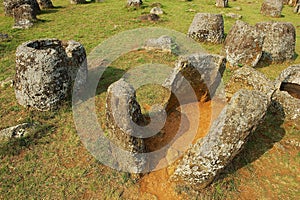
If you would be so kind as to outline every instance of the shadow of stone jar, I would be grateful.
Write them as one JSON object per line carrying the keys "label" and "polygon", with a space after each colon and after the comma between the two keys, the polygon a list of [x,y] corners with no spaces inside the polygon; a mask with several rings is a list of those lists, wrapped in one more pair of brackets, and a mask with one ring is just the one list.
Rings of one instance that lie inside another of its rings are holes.
{"label": "shadow of stone jar", "polygon": [[81,86],[86,82],[87,76],[87,71],[86,52],[83,46],[79,42],[71,41],[64,42],[57,39],[43,39],[39,40],[31,41],[24,43],[17,48],[16,56],[15,92],[18,103],[26,107],[32,107],[35,109],[43,111],[54,109],[59,105],[61,101],[67,98],[71,94],[75,79],[78,74],[79,77],[76,86]]}

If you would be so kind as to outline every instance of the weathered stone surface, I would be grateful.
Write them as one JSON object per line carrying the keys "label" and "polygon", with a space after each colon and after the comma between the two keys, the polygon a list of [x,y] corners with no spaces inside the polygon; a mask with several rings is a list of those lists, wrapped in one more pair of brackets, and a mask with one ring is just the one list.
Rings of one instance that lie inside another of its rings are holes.
{"label": "weathered stone surface", "polygon": [[300,65],[295,65],[289,67],[281,72],[281,73],[278,77],[275,82],[275,86],[276,90],[272,97],[274,104],[275,109],[278,109],[278,111],[284,112],[285,118],[293,120],[300,119]]}
{"label": "weathered stone surface", "polygon": [[37,1],[39,5],[42,9],[54,8],[53,4],[51,0],[37,0]]}
{"label": "weathered stone surface", "polygon": [[233,96],[228,105],[226,105],[217,119],[216,119],[207,135],[190,148],[185,154],[183,158],[179,163],[172,177],[171,178],[176,181],[183,181],[190,185],[196,189],[200,189],[205,187],[211,183],[214,179],[232,160],[241,150],[246,142],[249,134],[254,131],[258,124],[265,116],[269,103],[268,97],[262,93],[257,91],[240,90]]}
{"label": "weathered stone surface", "polygon": [[224,15],[227,17],[229,17],[235,19],[241,19],[242,17],[243,16],[238,14],[232,13],[228,13]]}
{"label": "weathered stone surface", "polygon": [[13,9],[13,15],[15,23],[13,27],[13,28],[22,29],[26,29],[32,27],[34,22],[36,21],[36,16],[31,7],[29,4],[22,4],[24,5],[20,5],[20,6]]}
{"label": "weathered stone surface", "polygon": [[127,6],[129,6],[140,7],[143,3],[143,1],[141,0],[127,0]]}
{"label": "weathered stone surface", "polygon": [[0,139],[5,139],[16,138],[20,138],[26,136],[28,133],[28,129],[33,125],[29,123],[23,123],[12,127],[7,128],[0,131]]}
{"label": "weathered stone surface", "polygon": [[150,14],[162,15],[164,13],[162,9],[159,7],[154,7],[150,10]]}
{"label": "weathered stone surface", "polygon": [[[112,152],[116,158],[117,162],[119,162],[119,169],[125,169],[129,167],[126,165],[132,166],[132,162],[138,170],[144,168],[142,160],[135,155],[145,152],[145,146],[144,141],[141,137],[143,133],[139,132],[137,126],[141,126],[146,122],[141,112],[140,106],[136,100],[136,96],[134,88],[122,79],[116,82],[109,86],[108,91],[106,102],[106,112],[107,126],[109,129],[109,137],[111,141],[119,147],[129,152],[130,154],[129,156],[121,155],[116,151]],[[139,135],[139,137],[135,137],[135,135]]]}
{"label": "weathered stone surface", "polygon": [[228,34],[225,41],[224,48],[225,53],[228,61],[232,66],[245,65],[252,66],[252,67],[256,66],[262,55],[263,41],[263,37],[256,29],[256,28],[242,21],[238,20],[231,29]]}
{"label": "weathered stone surface", "polygon": [[265,0],[262,5],[261,8],[261,14],[268,16],[275,17],[281,17],[281,13],[283,6],[283,1],[281,0]]}
{"label": "weathered stone surface", "polygon": [[300,14],[300,1],[295,7],[293,12],[296,13]]}
{"label": "weathered stone surface", "polygon": [[223,8],[228,7],[228,0],[216,0],[216,7],[220,7]]}
{"label": "weathered stone surface", "polygon": [[296,41],[296,33],[295,28],[292,23],[284,22],[262,22],[256,24],[257,31],[259,31],[264,38],[263,45],[263,49],[262,47],[263,52],[261,60],[262,62],[273,63],[280,63],[286,61],[292,60],[294,58]]}
{"label": "weathered stone surface", "polygon": [[195,40],[199,42],[201,42],[222,43],[224,38],[224,23],[223,18],[221,14],[200,13],[197,13],[194,18],[192,23],[189,28],[188,32],[188,36]]}
{"label": "weathered stone surface", "polygon": [[300,1],[298,0],[289,0],[288,3],[289,6],[296,6]]}
{"label": "weathered stone surface", "polygon": [[64,43],[56,39],[44,39],[40,40],[31,41],[24,43],[17,48],[16,55],[15,93],[18,101],[21,105],[32,107],[39,110],[47,110],[56,108],[58,104],[70,94],[77,71],[78,73],[78,83],[75,89],[78,89],[85,83],[87,74],[86,55],[84,47],[80,43],[73,41],[69,41]]}
{"label": "weathered stone surface", "polygon": [[31,7],[35,15],[39,14],[41,10],[40,11],[39,3],[38,5],[37,0],[4,0],[3,2],[5,15],[8,16],[13,16],[13,9],[18,7],[24,4],[29,4]]}
{"label": "weathered stone surface", "polygon": [[240,68],[235,71],[227,84],[225,88],[226,95],[229,99],[237,92],[241,89],[254,90],[259,91],[263,93],[268,96],[270,100],[272,95],[275,90],[275,88],[273,84],[265,75],[254,69],[250,67],[244,67]]}
{"label": "weathered stone surface", "polygon": [[161,18],[157,15],[155,14],[145,14],[147,15],[143,15],[139,17],[140,20],[145,21],[157,21]]}
{"label": "weathered stone surface", "polygon": [[172,38],[168,36],[164,35],[156,39],[157,38],[150,39],[147,41],[146,42],[145,46],[144,46],[146,50],[160,50],[164,52],[175,53],[175,55],[178,49],[178,46]]}
{"label": "weathered stone surface", "polygon": [[[169,99],[166,109],[167,111],[179,105],[175,96],[180,97],[180,105],[196,101],[204,102],[212,98],[221,80],[221,77],[225,69],[226,61],[224,57],[218,55],[200,54],[193,54],[191,55],[183,56],[179,58],[177,62],[173,71],[170,76],[165,82],[163,86],[173,92],[172,93]],[[190,85],[193,91],[192,94],[189,89]],[[189,85],[186,84],[184,80],[188,81]]]}

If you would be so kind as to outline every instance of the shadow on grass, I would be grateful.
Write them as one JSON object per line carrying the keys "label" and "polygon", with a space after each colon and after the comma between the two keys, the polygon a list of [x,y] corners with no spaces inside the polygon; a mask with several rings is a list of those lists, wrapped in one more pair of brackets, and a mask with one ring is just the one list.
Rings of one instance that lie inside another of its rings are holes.
{"label": "shadow on grass", "polygon": [[266,152],[272,148],[276,142],[278,142],[283,138],[285,134],[285,130],[281,126],[284,121],[284,116],[277,111],[273,110],[269,108],[266,115],[265,119],[249,137],[247,142],[245,145],[243,150],[237,155],[220,176],[219,179],[225,178],[227,174],[233,174],[239,169],[253,162],[258,159]]}

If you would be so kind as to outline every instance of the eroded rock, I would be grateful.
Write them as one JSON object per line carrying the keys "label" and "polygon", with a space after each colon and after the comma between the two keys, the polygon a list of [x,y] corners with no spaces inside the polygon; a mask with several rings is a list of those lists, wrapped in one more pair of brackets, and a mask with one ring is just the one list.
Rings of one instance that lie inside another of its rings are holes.
{"label": "eroded rock", "polygon": [[164,52],[175,53],[175,55],[178,50],[178,46],[172,38],[168,36],[164,35],[156,39],[155,38],[147,40],[145,45],[146,46],[144,46],[146,50],[160,50]]}
{"label": "eroded rock", "polygon": [[275,88],[273,84],[265,75],[254,69],[250,67],[242,67],[234,72],[232,76],[227,84],[225,88],[226,95],[229,99],[237,92],[241,89],[254,90],[259,91],[263,93],[268,96],[270,100],[272,95],[275,90]]}
{"label": "eroded rock", "polygon": [[159,7],[154,7],[150,10],[150,14],[162,15],[164,13],[162,9]]}
{"label": "eroded rock", "polygon": [[[188,103],[197,101],[204,102],[212,98],[221,80],[221,75],[224,73],[226,61],[224,57],[218,55],[202,54],[199,53],[180,57],[177,62],[173,71],[170,76],[165,82],[163,86],[173,92],[172,93],[169,99],[168,104],[166,108],[167,111],[177,106],[178,104],[178,99],[174,96],[180,97],[180,105]],[[191,87],[192,91],[188,88]],[[187,81],[189,85],[185,82]]]}
{"label": "eroded rock", "polygon": [[260,122],[265,116],[269,103],[268,97],[262,93],[257,91],[239,90],[232,98],[215,121],[206,136],[190,148],[185,154],[182,160],[181,159],[171,179],[177,181],[183,181],[196,189],[200,189],[205,187],[211,183],[214,179],[232,160],[241,150],[246,142],[248,137],[255,129]]}
{"label": "eroded rock", "polygon": [[33,10],[29,4],[23,4],[13,9],[13,15],[15,23],[13,27],[13,28],[20,29],[26,29],[32,27],[34,22],[37,20],[36,17],[36,16]]}
{"label": "eroded rock", "polygon": [[241,19],[242,17],[243,16],[238,14],[232,13],[228,13],[224,15],[227,17],[229,17],[235,19]]}
{"label": "eroded rock", "polygon": [[143,3],[143,1],[141,0],[127,0],[127,6],[129,6],[140,7]]}
{"label": "eroded rock", "polygon": [[300,1],[295,7],[293,12],[299,14],[300,14]]}
{"label": "eroded rock", "polygon": [[201,42],[222,43],[224,38],[224,23],[223,18],[221,14],[200,13],[197,13],[194,18],[192,23],[189,28],[188,32],[188,36],[195,40],[199,42]]}
{"label": "eroded rock", "polygon": [[[144,141],[141,137],[143,133],[139,131],[138,126],[144,125],[145,120],[141,112],[140,106],[136,100],[136,96],[134,88],[122,79],[114,83],[109,86],[108,91],[106,102],[106,112],[107,126],[109,129],[109,138],[112,142],[118,146],[118,148],[113,148],[112,151],[116,159],[119,164],[120,169],[136,168],[137,172],[144,170],[144,162],[140,156],[139,158],[137,154],[145,152],[145,146]],[[128,154],[123,154],[117,149],[120,148],[130,153]],[[138,135],[140,137],[135,137]]]}
{"label": "eroded rock", "polygon": [[284,22],[262,22],[255,25],[257,29],[261,34],[264,38],[263,43],[263,49],[262,47],[263,53],[261,59],[262,63],[280,63],[285,61],[289,61],[293,60],[295,52],[296,38],[296,33],[295,28],[292,23]]}
{"label": "eroded rock", "polygon": [[283,6],[283,0],[265,0],[262,5],[261,8],[261,14],[268,16],[275,17],[281,17],[281,13]]}
{"label": "eroded rock", "polygon": [[42,9],[54,8],[53,4],[51,0],[37,0],[37,1],[39,5]]}
{"label": "eroded rock", "polygon": [[24,43],[17,48],[16,55],[15,93],[18,101],[21,105],[34,108],[42,111],[56,108],[60,102],[70,95],[77,72],[78,72],[78,80],[75,89],[79,89],[85,83],[87,74],[86,55],[84,47],[80,43],[73,41],[63,42],[56,39],[43,39],[39,40],[31,41]]}
{"label": "eroded rock", "polygon": [[35,15],[39,14],[41,10],[40,11],[39,3],[38,5],[37,0],[4,0],[3,2],[5,15],[8,16],[13,16],[13,9],[14,9],[22,5],[27,4],[31,7]]}
{"label": "eroded rock", "polygon": [[256,66],[262,55],[263,43],[264,39],[261,33],[254,27],[242,21],[238,20],[231,29],[228,34],[226,38],[224,46],[224,50],[226,55],[226,58],[231,65],[234,66],[246,65],[254,67]]}
{"label": "eroded rock", "polygon": [[276,90],[272,97],[273,102],[273,106],[280,112],[284,113],[286,119],[293,120],[299,120],[300,118],[300,65],[295,65],[289,67],[281,72],[281,73],[278,77],[275,82],[275,86]]}
{"label": "eroded rock", "polygon": [[12,127],[7,128],[0,131],[0,139],[5,139],[5,140],[13,138],[17,138],[26,137],[24,136],[28,135],[28,129],[33,126],[33,124],[27,123],[23,123]]}
{"label": "eroded rock", "polygon": [[73,4],[83,4],[87,2],[84,0],[70,0],[70,3]]}

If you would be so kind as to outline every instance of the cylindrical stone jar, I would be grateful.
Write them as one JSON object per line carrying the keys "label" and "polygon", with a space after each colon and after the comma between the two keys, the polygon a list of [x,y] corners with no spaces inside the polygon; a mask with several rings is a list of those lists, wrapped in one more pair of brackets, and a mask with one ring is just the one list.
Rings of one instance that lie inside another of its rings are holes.
{"label": "cylindrical stone jar", "polygon": [[15,93],[18,101],[21,105],[28,107],[32,107],[38,110],[44,111],[56,108],[60,102],[70,95],[77,72],[80,71],[80,77],[83,84],[86,80],[87,69],[86,60],[86,53],[84,48],[80,43],[73,41],[69,41],[65,43],[57,39],[42,39],[40,40],[30,41],[24,43],[17,48],[16,55]]}

